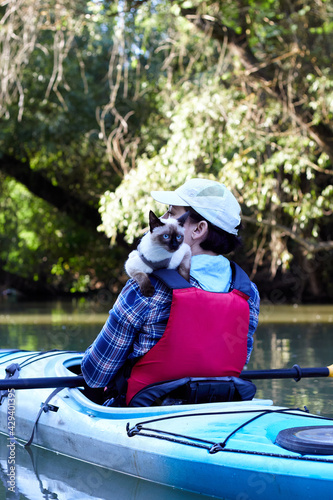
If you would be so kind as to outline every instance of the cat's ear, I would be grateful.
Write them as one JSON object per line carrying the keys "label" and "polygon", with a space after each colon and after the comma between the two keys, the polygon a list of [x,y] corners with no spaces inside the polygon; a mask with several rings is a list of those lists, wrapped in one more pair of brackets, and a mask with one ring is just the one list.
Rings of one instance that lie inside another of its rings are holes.
{"label": "cat's ear", "polygon": [[185,212],[182,216],[180,216],[177,220],[179,224],[179,225],[183,227],[186,221],[190,214],[190,212],[189,211]]}
{"label": "cat's ear", "polygon": [[150,211],[149,214],[149,221],[150,231],[153,232],[153,230],[157,227],[163,226],[165,224],[153,213],[155,212]]}

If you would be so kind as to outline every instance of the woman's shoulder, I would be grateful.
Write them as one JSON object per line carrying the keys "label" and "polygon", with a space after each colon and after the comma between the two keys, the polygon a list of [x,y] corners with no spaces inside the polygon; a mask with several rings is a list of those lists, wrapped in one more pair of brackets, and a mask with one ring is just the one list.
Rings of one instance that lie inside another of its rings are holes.
{"label": "woman's shoulder", "polygon": [[129,305],[133,306],[137,305],[150,307],[154,307],[157,303],[162,302],[166,300],[171,300],[172,292],[167,286],[154,276],[150,276],[150,279],[155,289],[153,296],[147,297],[143,295],[137,282],[133,279],[129,279],[120,293],[117,299],[116,304],[125,302]]}

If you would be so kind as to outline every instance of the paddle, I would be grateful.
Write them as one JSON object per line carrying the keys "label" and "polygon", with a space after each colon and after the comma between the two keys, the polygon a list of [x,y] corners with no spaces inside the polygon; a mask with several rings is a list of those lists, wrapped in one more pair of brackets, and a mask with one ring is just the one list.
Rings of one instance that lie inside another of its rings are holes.
{"label": "paddle", "polygon": [[302,378],[327,377],[333,377],[333,364],[327,367],[309,368],[302,368],[296,364],[290,369],[282,369],[260,370],[245,370],[240,374],[240,378],[253,379],[273,379],[292,378],[298,381]]}
{"label": "paddle", "polygon": [[[295,364],[291,369],[252,370],[245,370],[240,374],[240,378],[253,379],[273,379],[292,378],[298,381],[302,378],[327,377],[333,377],[333,364],[327,367],[309,368],[302,368]],[[84,378],[81,376],[72,376],[68,377],[55,377],[33,378],[14,378],[16,379],[7,378],[0,381],[0,390],[9,389],[33,389],[46,388],[67,387],[71,388],[84,386]]]}
{"label": "paddle", "polygon": [[67,387],[71,388],[76,387],[84,387],[84,378],[81,376],[70,376],[68,377],[53,377],[31,378],[14,378],[16,379],[7,378],[0,381],[0,390],[5,389],[37,389],[48,388]]}

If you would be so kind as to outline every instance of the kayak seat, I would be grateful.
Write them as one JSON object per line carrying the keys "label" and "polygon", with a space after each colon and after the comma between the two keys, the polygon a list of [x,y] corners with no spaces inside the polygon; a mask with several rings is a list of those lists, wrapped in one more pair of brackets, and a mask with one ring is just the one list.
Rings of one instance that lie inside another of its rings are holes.
{"label": "kayak seat", "polygon": [[197,378],[187,377],[181,379],[161,382],[156,384],[152,384],[144,388],[135,395],[130,402],[129,407],[136,407],[170,405],[195,404],[234,401],[251,400],[254,396],[256,392],[256,386],[249,380],[229,376],[225,377]]}

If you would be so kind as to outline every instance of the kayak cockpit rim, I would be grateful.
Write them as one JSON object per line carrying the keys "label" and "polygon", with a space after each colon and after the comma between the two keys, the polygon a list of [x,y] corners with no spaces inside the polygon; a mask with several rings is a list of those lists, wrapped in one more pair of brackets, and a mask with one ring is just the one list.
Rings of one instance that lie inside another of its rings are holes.
{"label": "kayak cockpit rim", "polygon": [[[67,400],[68,405],[72,403],[76,410],[94,417],[98,417],[112,419],[123,419],[154,416],[172,413],[202,411],[203,405],[183,405],[128,408],[129,407],[105,407],[99,404],[95,403],[85,396],[84,392],[78,388],[66,389],[62,393],[63,398],[66,392],[68,397],[70,391],[71,398]],[[83,353],[75,353],[69,354],[67,353],[64,358],[58,357],[49,361],[49,370],[51,374],[54,369],[57,376],[62,377],[74,373],[79,373],[78,368],[82,362]],[[273,401],[268,399],[266,400],[255,399],[248,401],[213,403],[204,404],[205,410],[214,411],[228,410],[228,408],[235,408],[235,404],[241,408],[257,406],[267,407],[273,405]]]}

